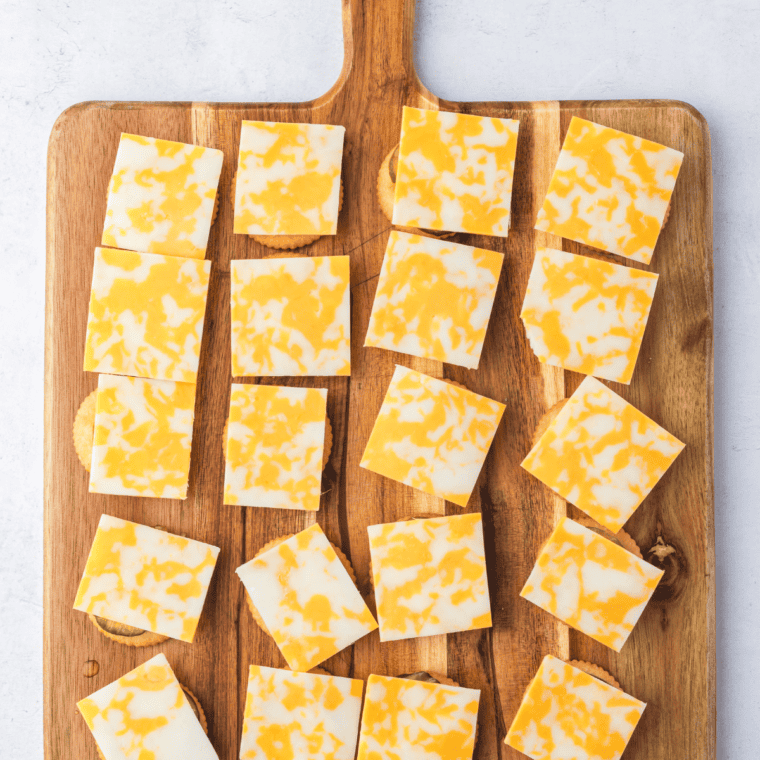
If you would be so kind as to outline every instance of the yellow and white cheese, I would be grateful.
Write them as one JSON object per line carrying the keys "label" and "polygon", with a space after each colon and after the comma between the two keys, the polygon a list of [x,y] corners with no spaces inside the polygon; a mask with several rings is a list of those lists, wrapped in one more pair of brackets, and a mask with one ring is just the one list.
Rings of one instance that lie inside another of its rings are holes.
{"label": "yellow and white cheese", "polygon": [[470,368],[478,367],[504,257],[500,253],[393,230],[390,235],[381,270],[364,346],[373,346]]}
{"label": "yellow and white cheese", "polygon": [[210,261],[185,259],[169,256],[104,248],[96,248],[85,347],[84,369],[88,371],[196,383],[211,265]]}
{"label": "yellow and white cheese", "polygon": [[107,515],[102,515],[77,594],[73,609],[187,642],[193,641],[219,551],[217,547]]}
{"label": "yellow and white cheese", "polygon": [[643,337],[659,275],[553,249],[537,249],[522,309],[521,316],[532,349],[541,362],[578,372],[626,384],[630,383]]}
{"label": "yellow and white cheese", "polygon": [[557,493],[613,532],[618,532],[685,447],[681,442],[603,384],[591,377],[587,377],[557,415],[522,463],[523,467]]}
{"label": "yellow and white cheese", "polygon": [[242,124],[235,192],[234,233],[260,235],[336,235],[340,196],[340,181],[345,127],[332,125],[277,123],[244,120]]}
{"label": "yellow and white cheese", "polygon": [[537,218],[537,229],[646,264],[651,260],[683,159],[682,152],[573,116],[543,206]]}
{"label": "yellow and white cheese", "polygon": [[381,642],[490,627],[492,623],[486,569],[481,514],[473,513],[376,525],[368,527],[373,580]]}
{"label": "yellow and white cheese", "polygon": [[240,755],[240,760],[354,760],[361,712],[363,681],[327,675],[294,672],[255,665],[250,665]]}
{"label": "yellow and white cheese", "polygon": [[107,375],[99,375],[89,492],[94,493],[182,499],[187,497],[196,388],[196,384]]}
{"label": "yellow and white cheese", "polygon": [[230,262],[232,367],[232,376],[316,376],[349,375],[351,363],[350,340],[350,265],[348,256],[330,256],[235,260]]}
{"label": "yellow and white cheese", "polygon": [[401,366],[397,366],[359,466],[462,506],[467,504],[504,411],[504,405],[470,391]]}
{"label": "yellow and white cheese", "polygon": [[257,556],[236,570],[256,608],[291,669],[295,671],[308,671],[377,628],[377,624],[355,585],[319,525],[315,524]]}
{"label": "yellow and white cheese", "polygon": [[663,572],[609,540],[568,518],[563,518],[542,549],[520,595],[576,629],[618,652],[622,648],[661,579]]}
{"label": "yellow and white cheese", "polygon": [[319,509],[325,429],[327,390],[322,389],[232,384],[226,448],[224,504],[315,511]]}
{"label": "yellow and white cheese", "polygon": [[519,122],[513,120],[404,107],[394,199],[393,224],[420,228],[507,237],[510,225],[512,188]]}
{"label": "yellow and white cheese", "polygon": [[619,760],[647,705],[624,692],[548,654],[529,686],[505,740],[507,745],[535,760]]}
{"label": "yellow and white cheese", "polygon": [[105,760],[212,760],[219,759],[164,655],[159,654],[117,680],[77,703],[77,707],[84,718]]}
{"label": "yellow and white cheese", "polygon": [[109,189],[105,224],[102,239],[103,246],[200,259],[205,257],[223,158],[222,151],[198,146],[122,133]]}
{"label": "yellow and white cheese", "polygon": [[474,747],[480,691],[426,682],[375,675],[369,675],[362,718],[357,760],[471,760]]}

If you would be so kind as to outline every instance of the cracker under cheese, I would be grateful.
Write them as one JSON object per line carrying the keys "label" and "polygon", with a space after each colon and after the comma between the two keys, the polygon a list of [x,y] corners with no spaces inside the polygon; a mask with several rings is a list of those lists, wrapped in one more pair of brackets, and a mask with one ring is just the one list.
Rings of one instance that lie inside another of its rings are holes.
{"label": "cracker under cheese", "polygon": [[349,375],[351,364],[350,329],[350,265],[348,256],[292,257],[232,261],[230,265],[231,283],[231,318],[232,376],[318,376]]}
{"label": "cracker under cheese", "polygon": [[522,467],[615,534],[621,528],[665,473],[683,449],[685,445],[599,381],[588,376],[559,412],[522,462]]}
{"label": "cracker under cheese", "polygon": [[187,496],[193,428],[196,384],[108,375],[99,375],[89,492],[95,493],[181,499]]}
{"label": "cracker under cheese", "polygon": [[74,603],[74,609],[137,628],[188,642],[193,641],[219,551],[216,547],[157,529],[107,515],[102,514]]}
{"label": "cracker under cheese", "polygon": [[223,159],[223,153],[219,150],[165,140],[122,133],[109,188],[105,223],[102,239],[103,246],[200,259],[205,257]]}
{"label": "cracker under cheese", "polygon": [[308,671],[377,628],[377,624],[348,573],[319,525],[315,524],[258,555],[236,570],[255,607],[291,669],[297,671]]}
{"label": "cracker under cheese", "polygon": [[77,707],[87,724],[105,760],[218,760],[218,757],[164,655],[159,654],[110,684],[77,703]]}
{"label": "cracker under cheese", "polygon": [[197,376],[211,266],[211,262],[194,260],[156,254],[96,248],[85,347],[84,369],[88,371],[194,383]]}
{"label": "cracker under cheese", "polygon": [[474,748],[480,691],[436,683],[375,675],[368,677],[359,741],[358,760],[471,760]]}
{"label": "cracker under cheese", "polygon": [[625,643],[662,577],[663,572],[604,537],[568,518],[563,518],[541,550],[531,573],[520,595],[555,616],[565,623],[618,652]]}
{"label": "cracker under cheese", "polygon": [[536,222],[537,229],[646,264],[650,263],[684,156],[681,152],[635,136],[573,116],[545,199]]}
{"label": "cracker under cheese", "polygon": [[505,408],[502,404],[462,388],[401,366],[397,366],[360,463],[361,467],[465,507],[476,482]]}
{"label": "cracker under cheese", "polygon": [[478,366],[504,258],[500,253],[393,230],[390,234],[373,303],[365,344],[474,369]]}
{"label": "cracker under cheese", "polygon": [[512,188],[519,122],[514,120],[404,107],[396,179],[393,215],[393,225],[506,237],[510,229]]}
{"label": "cracker under cheese", "polygon": [[340,183],[345,127],[333,125],[278,123],[243,120],[242,124],[235,192],[234,232],[238,234],[259,235],[336,235],[340,198]]}
{"label": "cracker under cheese", "polygon": [[442,634],[490,627],[492,623],[487,579],[481,514],[473,513],[407,521],[372,526],[368,527],[372,570],[381,641],[385,641]]}
{"label": "cracker under cheese", "polygon": [[261,666],[250,665],[239,760],[281,760],[288,758],[304,760],[354,760],[362,703],[363,681],[323,674],[301,673]]}
{"label": "cracker under cheese", "polygon": [[589,375],[626,384],[630,383],[638,356],[659,275],[553,249],[539,249],[536,253],[520,315],[533,351],[541,362]]}
{"label": "cracker under cheese", "polygon": [[530,684],[505,739],[507,745],[535,760],[599,760],[619,760],[646,706],[643,702],[557,658],[547,654]]}
{"label": "cracker under cheese", "polygon": [[322,389],[232,384],[229,420],[227,435],[224,498],[224,504],[315,511],[319,510],[325,430],[327,390]]}

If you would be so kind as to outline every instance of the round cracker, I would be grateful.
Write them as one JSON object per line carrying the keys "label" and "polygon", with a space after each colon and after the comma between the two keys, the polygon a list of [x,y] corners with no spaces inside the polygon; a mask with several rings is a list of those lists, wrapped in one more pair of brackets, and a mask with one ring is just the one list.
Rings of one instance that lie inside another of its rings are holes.
{"label": "round cracker", "polygon": [[[330,455],[332,451],[333,441],[333,429],[329,418],[327,415],[325,421],[325,436],[323,449],[322,468],[324,470],[328,464]],[[222,440],[223,453],[226,458],[226,445],[229,420],[226,420],[223,432],[223,442]]]}
{"label": "round cracker", "polygon": [[621,689],[619,682],[610,674],[605,670],[599,666],[585,661],[575,660],[571,660],[566,663],[571,665],[593,677],[594,677],[618,689]]}
{"label": "round cracker", "polygon": [[[341,549],[331,542],[329,542],[341,563],[346,570],[354,585],[357,585],[357,579],[353,568],[350,562]],[[245,591],[246,601],[249,609],[254,620],[262,631],[271,637],[271,635],[247,591]],[[254,555],[254,559],[263,553],[275,547],[294,536],[296,534],[290,534],[278,538],[271,541],[266,544]]]}
{"label": "round cracker", "polygon": [[[305,234],[301,235],[249,235],[249,237],[260,244],[274,249],[283,250],[292,250],[300,248],[310,244],[318,240],[322,236],[318,234]],[[235,204],[235,194],[237,170],[232,179],[232,186],[231,193],[233,208]],[[343,185],[342,178],[340,183],[339,206],[339,214],[342,209],[343,203]]]}
{"label": "round cracker", "polygon": [[204,731],[208,736],[208,725],[205,713],[197,696],[187,687],[180,682],[180,688],[188,699],[191,708],[196,716]]}
{"label": "round cracker", "polygon": [[72,431],[74,444],[77,456],[86,471],[90,472],[91,467],[96,411],[97,389],[89,394],[82,402],[76,414]]}
{"label": "round cracker", "polygon": [[122,644],[133,647],[143,647],[152,646],[166,641],[169,637],[161,634],[147,631],[103,618],[90,613],[88,616],[93,624],[105,637]]}
{"label": "round cracker", "polygon": [[[397,144],[386,156],[381,165],[377,181],[377,197],[381,208],[388,221],[392,223],[395,192],[396,173],[399,145]],[[399,230],[413,234],[420,234],[439,239],[448,239],[456,233],[451,232],[399,226]]]}

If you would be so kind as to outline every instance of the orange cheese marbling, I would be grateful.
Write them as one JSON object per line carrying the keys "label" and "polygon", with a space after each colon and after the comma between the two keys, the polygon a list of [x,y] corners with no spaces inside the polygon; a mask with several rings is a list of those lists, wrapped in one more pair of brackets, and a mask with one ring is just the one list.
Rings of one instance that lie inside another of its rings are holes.
{"label": "orange cheese marbling", "polygon": [[230,263],[231,285],[231,314],[232,376],[325,376],[350,374],[350,265],[348,256],[331,256],[236,260]]}
{"label": "orange cheese marbling", "polygon": [[201,259],[205,256],[223,158],[222,152],[215,149],[122,133],[109,189],[105,224],[102,240],[102,246]]}
{"label": "orange cheese marbling", "polygon": [[404,107],[403,113],[392,224],[421,228],[507,237],[510,225],[512,185],[519,123],[513,120]]}
{"label": "orange cheese marbling", "polygon": [[240,384],[232,384],[226,450],[224,504],[315,511],[319,510],[325,430],[327,390],[319,389]]}
{"label": "orange cheese marbling", "polygon": [[504,257],[499,253],[393,230],[390,235],[380,274],[364,346],[373,346],[471,368],[478,367]]}
{"label": "orange cheese marbling", "polygon": [[215,760],[219,759],[164,655],[159,654],[112,683],[78,702],[77,707],[90,729],[105,760]]}
{"label": "orange cheese marbling", "polygon": [[595,532],[567,518],[563,518],[542,549],[520,595],[586,635],[619,652],[629,636],[660,580],[663,572]]}
{"label": "orange cheese marbling", "polygon": [[489,627],[492,623],[486,568],[481,514],[472,513],[370,526],[369,531],[372,572],[381,641],[428,636]]}
{"label": "orange cheese marbling", "polygon": [[595,520],[615,533],[620,530],[684,448],[684,444],[596,379],[587,376],[522,462],[523,467],[565,499],[584,511]]}
{"label": "orange cheese marbling", "polygon": [[529,686],[505,740],[506,744],[535,760],[619,760],[645,708],[646,704],[568,664],[547,654]]}
{"label": "orange cheese marbling", "polygon": [[659,275],[553,249],[539,249],[536,254],[520,316],[522,320],[533,351],[542,362],[585,374],[628,384],[633,374]]}
{"label": "orange cheese marbling", "polygon": [[463,506],[467,504],[504,411],[504,405],[470,391],[401,366],[397,366],[359,466]]}
{"label": "orange cheese marbling", "polygon": [[240,755],[240,760],[354,760],[356,749],[364,683],[360,680],[318,674],[300,673],[260,666],[250,665]]}
{"label": "orange cheese marbling", "polygon": [[683,159],[682,152],[573,116],[543,205],[536,222],[537,229],[646,264],[651,260]]}
{"label": "orange cheese marbling", "polygon": [[187,497],[196,388],[196,384],[107,375],[99,375],[89,492],[95,493],[181,499]]}
{"label": "orange cheese marbling", "polygon": [[102,515],[77,594],[74,609],[138,628],[188,642],[193,641],[219,551],[217,547],[107,515]]}
{"label": "orange cheese marbling", "polygon": [[355,585],[319,525],[315,524],[259,555],[236,570],[256,608],[290,668],[295,671],[308,671],[377,628],[377,624]]}
{"label": "orange cheese marbling", "polygon": [[341,126],[243,121],[235,189],[234,232],[239,234],[260,235],[336,235],[340,192],[340,179],[345,128]]}
{"label": "orange cheese marbling", "polygon": [[102,248],[96,248],[85,348],[84,370],[88,371],[196,383],[203,329],[211,262],[186,259],[170,256]]}
{"label": "orange cheese marbling", "polygon": [[362,718],[357,760],[470,760],[473,754],[480,694],[478,690],[370,674],[367,684],[366,695]]}

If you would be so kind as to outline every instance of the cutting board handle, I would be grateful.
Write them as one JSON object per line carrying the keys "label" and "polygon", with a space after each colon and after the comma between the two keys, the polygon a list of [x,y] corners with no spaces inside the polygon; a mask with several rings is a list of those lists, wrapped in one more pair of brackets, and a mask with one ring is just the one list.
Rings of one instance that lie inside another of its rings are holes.
{"label": "cutting board handle", "polygon": [[342,69],[337,81],[329,91],[315,101],[315,106],[321,106],[340,97],[347,97],[381,91],[389,87],[398,87],[423,98],[433,104],[438,104],[438,99],[426,89],[417,76],[413,60],[415,0],[342,0],[342,11],[344,47],[344,60]]}

